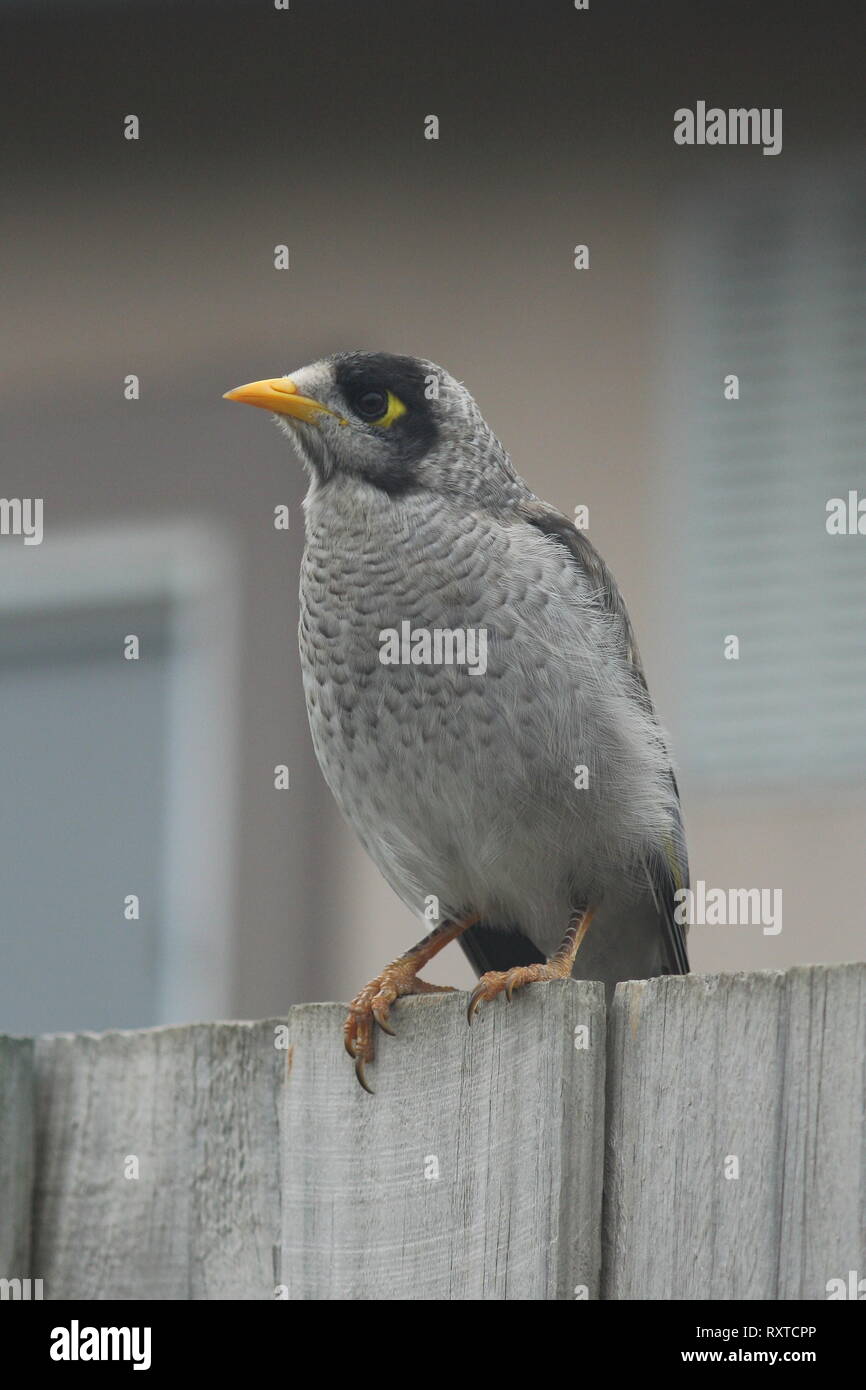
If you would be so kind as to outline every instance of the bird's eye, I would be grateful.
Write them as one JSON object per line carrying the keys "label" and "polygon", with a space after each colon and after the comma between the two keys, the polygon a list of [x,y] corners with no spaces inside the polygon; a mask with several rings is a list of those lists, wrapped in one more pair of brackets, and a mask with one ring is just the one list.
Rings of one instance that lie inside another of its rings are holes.
{"label": "bird's eye", "polygon": [[388,398],[385,392],[378,390],[369,390],[364,392],[356,399],[355,406],[357,411],[364,419],[372,421],[376,420],[385,414],[388,408]]}
{"label": "bird's eye", "polygon": [[387,428],[400,416],[406,413],[406,406],[391,390],[367,389],[356,396],[352,404],[355,411],[363,420],[382,428]]}

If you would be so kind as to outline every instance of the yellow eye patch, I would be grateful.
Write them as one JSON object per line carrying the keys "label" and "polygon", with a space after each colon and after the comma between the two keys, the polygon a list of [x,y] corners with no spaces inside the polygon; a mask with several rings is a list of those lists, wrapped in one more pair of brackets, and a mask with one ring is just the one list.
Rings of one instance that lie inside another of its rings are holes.
{"label": "yellow eye patch", "polygon": [[393,422],[401,416],[406,413],[406,407],[402,401],[392,392],[388,389],[387,396],[388,405],[387,409],[383,415],[371,422],[378,427],[385,428],[389,427]]}

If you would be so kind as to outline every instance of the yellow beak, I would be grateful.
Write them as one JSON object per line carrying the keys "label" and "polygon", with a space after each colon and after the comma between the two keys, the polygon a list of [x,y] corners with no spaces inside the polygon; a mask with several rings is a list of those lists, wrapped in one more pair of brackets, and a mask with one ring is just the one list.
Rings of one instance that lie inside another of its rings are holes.
{"label": "yellow beak", "polygon": [[266,409],[274,413],[288,415],[309,423],[322,413],[332,414],[346,424],[332,409],[313,399],[299,394],[296,385],[290,377],[267,379],[240,386],[225,393],[224,399],[237,401]]}

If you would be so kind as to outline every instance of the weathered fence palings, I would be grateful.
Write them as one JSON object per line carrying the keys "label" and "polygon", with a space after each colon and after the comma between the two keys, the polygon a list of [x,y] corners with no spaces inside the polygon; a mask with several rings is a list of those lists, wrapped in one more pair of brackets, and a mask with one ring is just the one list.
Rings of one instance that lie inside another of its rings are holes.
{"label": "weathered fence palings", "polygon": [[279,1234],[279,1143],[277,1113],[281,1100],[286,1054],[275,1050],[273,1025],[262,1023],[188,1026],[127,1033],[47,1037],[37,1041],[35,1202],[32,1259],[33,1276],[43,1278],[46,1298],[122,1299],[273,1298],[273,1251]]}
{"label": "weathered fence palings", "polygon": [[469,1031],[463,994],[403,1000],[394,1011],[397,1039],[382,1038],[371,1076],[377,1095],[362,1093],[341,1045],[342,1005],[301,1005],[281,1021],[206,1025],[37,1040],[0,1039],[0,1277],[42,1279],[45,1298],[375,1299],[828,1298],[830,1281],[866,1273],[866,964],[734,976],[672,978],[620,985],[607,1026],[601,986],[574,982],[537,986],[485,1008]]}
{"label": "weathered fence palings", "polygon": [[463,994],[405,1000],[394,1009],[395,1039],[381,1038],[371,1076],[377,1095],[362,1092],[342,1046],[343,1005],[309,1005],[292,1009],[287,1020],[42,1039],[37,1046],[36,1214],[32,1266],[48,1297],[273,1299],[276,1289],[289,1298],[554,1299],[580,1285],[598,1297],[605,1025],[602,986],[561,984],[529,991],[514,1007],[490,1007],[468,1028]]}
{"label": "weathered fence palings", "polygon": [[829,1281],[866,1271],[866,964],[715,977],[694,976],[630,983],[618,988],[609,1029],[608,1135],[605,1183],[605,1240],[603,1297],[615,1299],[827,1299]]}

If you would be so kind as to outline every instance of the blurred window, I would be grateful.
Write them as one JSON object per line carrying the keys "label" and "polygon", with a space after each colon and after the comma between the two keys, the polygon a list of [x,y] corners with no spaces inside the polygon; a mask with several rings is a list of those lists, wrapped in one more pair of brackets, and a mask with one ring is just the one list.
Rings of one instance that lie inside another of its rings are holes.
{"label": "blurred window", "polygon": [[[0,549],[0,724],[4,769],[0,785],[0,881],[4,898],[0,920],[0,1031],[24,1034],[136,1027],[224,1015],[228,1007],[231,960],[234,773],[232,757],[236,660],[234,571],[223,536],[205,526],[168,524],[137,528],[114,527],[57,537],[48,529],[40,547],[25,547],[10,539]],[[123,656],[128,637],[138,639],[139,659]]]}
{"label": "blurred window", "polygon": [[[669,340],[677,483],[671,514],[672,599],[683,627],[681,682],[685,737],[681,756],[706,783],[760,785],[862,780],[866,750],[866,535],[828,535],[827,501],[854,492],[866,500],[866,200],[861,179],[829,176],[781,183],[774,192],[752,181],[692,200],[677,221]],[[724,660],[723,643],[731,633],[740,639],[739,660]],[[739,400],[724,399],[725,377],[739,378]]]}

